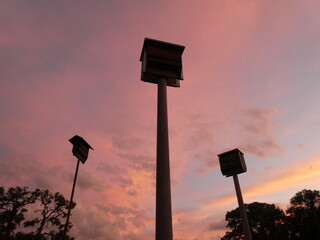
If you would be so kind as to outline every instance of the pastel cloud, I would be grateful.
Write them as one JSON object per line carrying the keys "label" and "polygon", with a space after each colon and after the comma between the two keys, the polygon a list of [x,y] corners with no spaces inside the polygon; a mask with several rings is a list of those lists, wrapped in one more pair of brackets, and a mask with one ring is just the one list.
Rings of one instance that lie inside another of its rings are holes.
{"label": "pastel cloud", "polygon": [[[194,153],[193,158],[198,161],[204,163],[205,166],[195,170],[199,175],[207,173],[212,168],[217,168],[218,166],[217,155],[223,152],[237,147],[238,148],[245,153],[250,154],[264,159],[281,155],[285,150],[277,141],[277,130],[281,127],[276,124],[276,119],[280,116],[276,109],[260,109],[256,108],[244,109],[238,108],[233,111],[228,118],[221,120],[217,118],[213,120],[207,119],[204,116],[198,115],[196,121],[190,122],[189,128],[201,129],[201,132],[187,136],[187,142],[193,146]],[[194,132],[189,131],[189,134]]]}
{"label": "pastel cloud", "polygon": [[0,172],[2,176],[5,180],[3,183],[5,187],[10,187],[14,186],[20,182],[27,186],[33,187],[35,186],[39,188],[48,188],[53,190],[51,191],[58,191],[57,186],[67,173],[61,166],[49,167],[44,166],[35,159],[31,159],[26,156],[23,157],[3,159],[0,163]]}
{"label": "pastel cloud", "polygon": [[[187,230],[187,226],[191,225],[196,226],[200,229],[202,229],[202,236],[198,235],[200,240],[215,234],[221,237],[226,230],[226,223],[223,219],[225,213],[233,208],[237,205],[237,200],[233,189],[232,194],[221,197],[215,197],[214,200],[208,200],[204,201],[196,208],[174,212],[174,222],[177,235],[185,237],[182,239],[192,239],[192,237],[185,236],[184,232],[188,231],[189,233],[193,233],[193,237],[200,233],[194,231]],[[314,158],[304,162],[297,161],[290,166],[279,169],[270,176],[266,177],[264,183],[258,183],[257,186],[252,185],[242,188],[242,192],[246,203],[252,199],[261,199],[266,196],[274,195],[278,194],[287,189],[293,188],[297,191],[305,188],[305,184],[310,184],[308,183],[320,177],[320,169],[319,158]],[[214,216],[218,216],[222,216],[214,218]],[[266,171],[270,171],[267,168]]]}
{"label": "pastel cloud", "polygon": [[[307,161],[302,162],[298,161],[288,167],[288,166],[278,169],[277,174],[272,176],[269,176],[267,181],[257,186],[253,186],[247,187],[242,190],[243,192],[244,198],[252,198],[256,197],[260,195],[270,195],[282,191],[282,190],[299,186],[304,187],[303,183],[320,176],[320,169],[319,158],[315,158]],[[226,205],[230,204],[236,201],[235,195],[229,195],[213,201],[209,206]]]}
{"label": "pastel cloud", "polygon": [[146,227],[150,226],[153,222],[144,210],[134,205],[124,206],[126,205],[114,204],[110,203],[101,205],[97,204],[92,205],[87,208],[80,204],[73,212],[74,226],[71,233],[77,235],[79,240],[86,239],[103,239],[108,238],[116,240],[124,239],[143,239],[145,236],[151,234],[144,230]]}
{"label": "pastel cloud", "polygon": [[81,188],[85,189],[86,190],[93,190],[99,193],[110,187],[110,185],[108,184],[103,184],[101,180],[97,179],[93,174],[85,170],[82,170],[77,181],[77,185]]}
{"label": "pastel cloud", "polygon": [[221,230],[225,231],[226,225],[226,221],[220,219],[217,221],[211,222],[207,227],[209,231],[212,231]]}
{"label": "pastel cloud", "polygon": [[[196,239],[209,239],[215,237],[222,237],[226,229],[226,225],[224,219],[220,218],[210,217],[204,217],[199,213],[203,212],[199,209],[197,210],[188,210],[175,212],[173,217],[174,221],[175,239],[193,240]],[[194,226],[191,230],[189,226]]]}

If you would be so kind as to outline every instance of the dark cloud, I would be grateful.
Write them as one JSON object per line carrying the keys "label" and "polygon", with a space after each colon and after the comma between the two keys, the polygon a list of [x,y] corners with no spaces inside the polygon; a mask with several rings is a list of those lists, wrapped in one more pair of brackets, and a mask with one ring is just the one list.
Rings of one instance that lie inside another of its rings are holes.
{"label": "dark cloud", "polygon": [[123,236],[125,240],[142,240],[143,238],[144,237],[140,234],[137,234],[133,232],[129,232],[128,234],[124,234],[124,236]]}
{"label": "dark cloud", "polygon": [[130,186],[134,185],[133,184],[133,183],[132,179],[120,176],[114,179],[115,183],[116,182],[123,188]]}
{"label": "dark cloud", "polygon": [[[64,180],[65,180],[64,176],[67,175],[67,171],[63,167],[59,166],[50,167],[46,167],[41,163],[35,159],[27,156],[25,157],[19,157],[9,158],[6,160],[1,160],[0,165],[0,174],[2,178],[6,179],[5,184],[9,185],[14,183],[14,185],[24,186],[28,186],[36,188],[44,188],[49,189],[53,191],[61,191],[61,189],[57,189],[57,186],[61,185]],[[6,187],[12,187],[11,185]]]}
{"label": "dark cloud", "polygon": [[104,164],[100,164],[97,168],[97,170],[101,171],[108,176],[108,187],[112,185],[118,185],[126,191],[128,195],[132,196],[136,196],[138,194],[137,191],[131,189],[127,189],[132,186],[133,186],[133,182],[131,178],[128,176],[127,172],[128,171],[123,168],[111,164],[103,163]]}
{"label": "dark cloud", "polygon": [[25,174],[28,173],[34,173],[38,171],[37,166],[39,166],[37,161],[35,159],[28,157],[10,157],[6,159],[1,159],[0,164],[0,172],[1,176],[6,178],[7,180],[11,180],[11,178],[13,178],[17,180],[17,182],[24,180],[24,179],[29,176]]}
{"label": "dark cloud", "polygon": [[80,173],[80,170],[79,173],[77,181],[77,186],[85,190],[92,190],[98,193],[100,193],[107,188],[110,188],[110,185],[105,183],[101,180],[91,173],[83,169]]}
{"label": "dark cloud", "polygon": [[194,150],[204,145],[211,144],[213,144],[215,138],[214,135],[214,129],[215,125],[214,121],[207,116],[207,115],[199,113],[189,113],[187,114],[186,115],[186,129],[188,129],[188,134],[189,136],[187,138],[188,140],[185,145],[185,149],[190,150]]}
{"label": "dark cloud", "polygon": [[40,173],[35,174],[31,176],[31,177],[36,184],[37,185],[41,188],[51,189],[55,189],[58,185],[59,187],[59,180],[60,182],[63,178],[61,177],[63,173],[63,169],[61,166],[57,166],[55,167],[49,168],[45,170]]}
{"label": "dark cloud", "polygon": [[116,147],[123,150],[131,150],[136,148],[142,145],[143,141],[141,138],[131,138],[125,139],[116,138],[112,139],[112,144]]}
{"label": "dark cloud", "polygon": [[100,205],[97,207],[101,210],[106,214],[111,217],[117,219],[122,218],[124,219],[124,223],[126,224],[130,223],[131,224],[137,228],[141,228],[141,229],[145,227],[145,222],[146,220],[150,220],[145,211],[134,207],[121,206],[113,204],[109,204],[107,205],[103,205],[105,206]]}
{"label": "dark cloud", "polygon": [[138,194],[139,193],[135,190],[130,190],[130,189],[126,191],[128,195],[133,196],[137,196]]}
{"label": "dark cloud", "polygon": [[120,216],[120,215],[129,216],[133,216],[138,218],[144,216],[145,216],[145,212],[142,210],[137,209],[139,208],[134,207],[130,207],[118,205],[113,204],[109,204],[105,206],[99,205],[98,207],[106,213],[108,214]]}
{"label": "dark cloud", "polygon": [[218,161],[217,154],[213,151],[209,149],[207,151],[200,153],[197,154],[193,157],[198,161],[202,162],[206,165],[205,166],[204,168],[197,169],[196,172],[199,175],[205,174],[208,170],[214,168],[219,167],[219,163]]}
{"label": "dark cloud", "polygon": [[273,131],[277,126],[274,120],[278,115],[277,111],[272,109],[248,109],[243,112],[243,114],[245,117],[244,121],[246,122],[244,125],[245,130],[253,136],[247,137],[247,143],[239,147],[244,151],[250,153],[259,157],[264,158],[276,156],[283,152],[284,148],[280,144],[276,142]]}
{"label": "dark cloud", "polygon": [[147,155],[137,154],[124,153],[120,153],[119,156],[130,161],[129,165],[133,168],[137,170],[143,170],[153,172],[155,171],[155,158]]}
{"label": "dark cloud", "polygon": [[250,119],[250,123],[248,123],[245,127],[246,130],[258,136],[267,136],[271,134],[273,129],[276,125],[273,119],[278,116],[277,112],[274,110],[253,109],[252,109],[248,109],[243,112],[243,114],[246,118]]}
{"label": "dark cloud", "polygon": [[226,228],[226,222],[223,220],[219,221],[216,221],[211,223],[207,226],[207,230],[211,231],[220,230],[225,230]]}
{"label": "dark cloud", "polygon": [[126,172],[127,171],[123,168],[119,167],[119,166],[107,163],[101,163],[96,169],[103,172],[107,174],[114,174],[112,175],[125,174]]}
{"label": "dark cloud", "polygon": [[105,216],[103,212],[99,211],[99,209],[94,206],[87,208],[81,208],[78,206],[73,212],[74,217],[72,218],[72,222],[74,222],[74,228],[72,228],[71,235],[75,235],[76,239],[83,240],[92,239],[101,240],[108,239],[117,240],[121,240],[121,229],[123,229],[123,222],[119,221],[113,221]]}
{"label": "dark cloud", "polygon": [[91,239],[103,240],[106,239],[118,240],[127,239],[142,239],[140,238],[136,238],[140,236],[131,233],[131,231],[127,232],[131,224],[135,227],[142,229],[145,227],[144,222],[149,220],[149,219],[144,211],[133,207],[129,207],[112,204],[106,204],[102,205],[94,205],[87,208],[79,206],[74,210],[74,220],[75,226],[73,229],[73,233],[76,238],[80,240]]}
{"label": "dark cloud", "polygon": [[[24,158],[20,157],[18,158],[12,158],[7,161],[0,161],[0,174],[5,180],[6,187],[12,187],[17,185],[22,186],[28,186],[34,188],[48,189],[51,191],[56,192],[54,191],[64,192],[65,182],[72,184],[74,177],[74,172],[67,170],[61,166],[45,167],[43,163],[31,158]],[[100,193],[106,189],[110,188],[110,184],[103,181],[96,176],[89,172],[84,169],[78,171],[77,186],[78,187],[84,190],[91,190]]]}
{"label": "dark cloud", "polygon": [[267,139],[269,140],[264,140],[256,142],[257,143],[247,144],[245,145],[240,147],[242,151],[255,155],[262,158],[266,158],[276,156],[280,153],[284,151],[284,148],[273,140],[274,139]]}
{"label": "dark cloud", "polygon": [[[238,148],[243,152],[252,154],[261,158],[266,158],[276,156],[283,152],[284,148],[275,140],[274,130],[278,127],[274,119],[278,117],[277,111],[272,109],[247,109],[243,110],[237,110],[239,118],[235,123],[233,119],[227,119],[221,122],[220,129],[217,130],[220,136],[222,132],[226,132],[226,139],[230,139],[230,132],[234,131],[235,132],[230,141],[234,144],[234,148]],[[222,141],[210,146],[204,147],[193,156],[194,159],[204,164],[203,167],[196,169],[196,174],[201,175],[206,174],[210,169],[219,167],[219,164],[217,154],[224,151],[217,151],[218,148],[223,149],[226,151],[225,146],[231,143],[223,143],[223,138]],[[190,120],[195,121],[194,125],[198,130],[201,129],[208,132],[212,131],[210,125],[215,125],[208,122],[208,119],[204,115],[198,114],[190,117]],[[204,133],[204,138],[205,142],[202,142],[202,145],[206,146],[210,141],[205,140],[206,136]],[[240,135],[241,139],[237,140],[238,136],[236,135]],[[246,131],[241,131],[242,128]],[[200,131],[198,136],[201,136]]]}
{"label": "dark cloud", "polygon": [[123,190],[124,191],[130,196],[134,196],[138,195],[138,193],[135,188],[132,179],[128,177],[118,176],[117,177],[111,178],[109,181],[110,185],[114,185],[118,186],[119,185]]}

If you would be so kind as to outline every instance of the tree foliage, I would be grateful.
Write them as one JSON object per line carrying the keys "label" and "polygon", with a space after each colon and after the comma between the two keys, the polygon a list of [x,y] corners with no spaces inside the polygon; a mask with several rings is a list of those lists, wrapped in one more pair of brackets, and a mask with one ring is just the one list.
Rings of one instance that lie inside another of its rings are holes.
{"label": "tree foliage", "polygon": [[[20,240],[53,240],[62,239],[69,202],[65,199],[63,195],[58,192],[52,193],[48,190],[43,190],[37,189],[34,191],[30,191],[25,187],[20,187],[10,188],[6,193],[3,187],[0,187],[0,240]],[[25,215],[32,207],[35,208],[33,216],[30,220],[26,220]],[[23,232],[16,231],[18,226],[23,225],[25,228]],[[73,225],[69,222],[68,231],[71,227]],[[71,207],[75,208],[75,203],[73,203]],[[68,236],[66,239],[75,239]]]}
{"label": "tree foliage", "polygon": [[[285,216],[284,212],[273,204],[254,202],[255,203],[246,204],[245,207],[248,215],[249,223],[252,233],[253,239],[258,240],[262,239],[266,240],[270,239],[284,239],[285,235],[284,220]],[[228,231],[222,239],[224,240],[243,239],[243,231],[239,208],[238,208],[226,213],[227,228],[228,227],[233,231]]]}
{"label": "tree foliage", "polygon": [[12,238],[14,231],[20,224],[24,219],[24,215],[28,210],[26,206],[29,204],[34,203],[36,198],[32,192],[28,191],[26,186],[22,188],[20,187],[10,188],[6,193],[3,187],[1,187],[0,194],[0,234],[4,239],[8,240]]}
{"label": "tree foliage", "polygon": [[315,190],[314,191],[305,189],[295,194],[295,195],[290,201],[290,206],[287,210],[288,220],[290,239],[296,240],[301,239],[309,240],[314,239],[320,239],[320,222],[319,224],[320,216],[320,192]]}
{"label": "tree foliage", "polygon": [[[245,205],[248,216],[250,228],[252,233],[253,240],[266,240],[270,239],[275,240],[309,240],[320,239],[320,195],[319,191],[313,190],[308,190],[304,189],[304,190],[297,192],[294,197],[290,199],[290,205],[286,211],[284,211],[272,204],[255,202]],[[227,226],[230,230],[220,239],[225,240],[233,240],[244,239],[239,209],[238,208],[226,213]]]}

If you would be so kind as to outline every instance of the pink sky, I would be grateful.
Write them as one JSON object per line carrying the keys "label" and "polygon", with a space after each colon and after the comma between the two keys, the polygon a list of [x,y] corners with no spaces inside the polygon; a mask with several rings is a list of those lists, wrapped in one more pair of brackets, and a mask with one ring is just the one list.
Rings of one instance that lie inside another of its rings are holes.
{"label": "pink sky", "polygon": [[70,220],[75,224],[70,234],[78,240],[145,240],[154,238],[156,121],[156,85],[140,82],[140,53],[145,36],[186,46],[183,56],[184,80],[179,88],[168,89],[174,240],[218,240],[226,231],[224,218],[226,211],[234,209],[237,205],[232,179],[223,177],[218,166],[217,154],[238,147],[245,155],[248,172],[239,176],[245,202],[257,201],[275,203],[285,209],[294,193],[303,189],[319,189],[320,177],[320,113],[319,109],[320,83],[320,3],[315,0],[298,1],[254,0],[234,1],[148,0],[70,1],[5,1],[0,2],[0,70],[1,74],[0,103],[0,183],[6,187],[27,185],[31,188],[48,188],[62,193],[69,198],[76,164],[68,139],[77,134],[85,138],[94,149],[85,165],[81,165],[74,200],[78,203]]}

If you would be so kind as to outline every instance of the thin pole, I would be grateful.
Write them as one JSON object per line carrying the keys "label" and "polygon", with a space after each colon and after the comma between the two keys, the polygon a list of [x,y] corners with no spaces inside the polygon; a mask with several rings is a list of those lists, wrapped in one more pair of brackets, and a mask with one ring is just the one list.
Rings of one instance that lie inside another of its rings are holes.
{"label": "thin pole", "polygon": [[158,85],[158,97],[157,120],[157,155],[156,178],[156,240],[173,240],[172,225],[172,215],[171,198],[170,175],[169,150],[168,126],[167,107],[167,95],[166,91],[167,79],[160,79]]}
{"label": "thin pole", "polygon": [[73,184],[70,200],[69,204],[67,217],[65,226],[64,231],[64,235],[63,239],[66,239],[66,235],[68,230],[68,226],[71,210],[73,199],[75,188],[77,177],[79,166],[80,161],[78,158],[75,174]]}
{"label": "thin pole", "polygon": [[234,183],[239,206],[240,214],[242,221],[243,229],[245,237],[246,240],[252,240],[251,232],[250,229],[248,220],[246,211],[245,209],[243,200],[238,177],[236,173],[234,176],[233,174]]}

